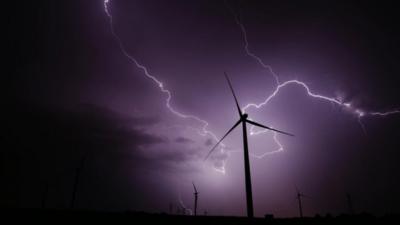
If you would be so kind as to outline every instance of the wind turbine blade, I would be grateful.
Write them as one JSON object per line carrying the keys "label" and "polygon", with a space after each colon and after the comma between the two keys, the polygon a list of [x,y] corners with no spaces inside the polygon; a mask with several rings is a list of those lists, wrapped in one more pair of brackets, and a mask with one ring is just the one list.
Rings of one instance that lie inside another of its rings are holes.
{"label": "wind turbine blade", "polygon": [[293,134],[282,131],[269,127],[266,126],[255,122],[254,121],[246,120],[246,122],[247,122],[255,126],[256,126],[267,129],[280,133],[291,136],[295,136]]}
{"label": "wind turbine blade", "polygon": [[235,100],[235,101],[240,118],[242,115],[242,114],[237,98],[233,89],[232,85],[228,76],[226,72],[224,72],[226,78],[232,93]]}
{"label": "wind turbine blade", "polygon": [[240,122],[242,122],[241,118],[239,121],[237,121],[235,125],[222,137],[210,151],[207,155],[204,160],[206,160],[210,155],[222,141],[230,132],[240,124]]}
{"label": "wind turbine blade", "polygon": [[196,194],[197,193],[198,193],[195,185],[193,181],[192,183]]}

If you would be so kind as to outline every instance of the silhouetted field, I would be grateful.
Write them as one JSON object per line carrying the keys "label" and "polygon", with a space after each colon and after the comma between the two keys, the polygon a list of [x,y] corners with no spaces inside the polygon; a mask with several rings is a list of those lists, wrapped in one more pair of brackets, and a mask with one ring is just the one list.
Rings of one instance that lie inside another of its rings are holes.
{"label": "silhouetted field", "polygon": [[270,217],[249,219],[245,217],[209,216],[192,216],[160,214],[155,214],[140,212],[105,212],[95,211],[73,210],[52,210],[30,209],[6,209],[2,210],[3,220],[17,222],[29,222],[29,224],[38,223],[42,224],[45,223],[57,224],[61,223],[76,224],[84,223],[97,224],[95,223],[104,224],[188,224],[192,225],[201,224],[214,224],[222,225],[235,224],[233,225],[262,224],[398,224],[399,215],[389,215],[381,217],[375,217],[369,214],[349,215],[343,215],[335,217],[327,216],[322,217],[290,218],[272,218]]}

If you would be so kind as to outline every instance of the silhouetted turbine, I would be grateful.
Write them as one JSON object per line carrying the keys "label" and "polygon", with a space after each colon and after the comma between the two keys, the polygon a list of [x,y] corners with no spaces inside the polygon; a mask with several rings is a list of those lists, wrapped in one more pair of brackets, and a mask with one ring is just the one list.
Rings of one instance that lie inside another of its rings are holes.
{"label": "silhouetted turbine", "polygon": [[250,172],[250,165],[248,149],[247,132],[246,123],[266,129],[267,129],[290,136],[295,136],[289,133],[278,130],[255,122],[248,119],[248,115],[245,113],[243,114],[240,107],[236,96],[231,83],[227,74],[224,73],[235,101],[236,105],[239,115],[239,119],[234,125],[217,143],[210,151],[207,155],[205,159],[207,159],[210,155],[228,134],[232,131],[242,122],[243,133],[244,155],[245,179],[246,192],[247,210],[247,215],[250,219],[254,217],[253,205],[252,194],[251,177]]}
{"label": "silhouetted turbine", "polygon": [[197,208],[198,194],[199,194],[194,183],[195,182],[192,182],[194,190],[194,198],[195,196],[194,201],[194,214],[196,217],[197,213]]}
{"label": "silhouetted turbine", "polygon": [[81,164],[76,168],[75,178],[73,187],[73,191],[72,196],[70,208],[73,209],[75,206],[77,192],[78,188],[78,184],[80,179],[81,173],[85,163],[87,156],[88,152],[85,152],[85,154],[82,158],[81,160]]}
{"label": "silhouetted turbine", "polygon": [[353,204],[352,201],[351,196],[348,192],[346,195],[348,208],[349,212],[350,215],[354,214]]}
{"label": "silhouetted turbine", "polygon": [[49,188],[49,182],[47,179],[44,184],[44,189],[42,195],[42,209],[45,209],[46,208],[46,204],[48,196]]}
{"label": "silhouetted turbine", "polygon": [[303,212],[301,198],[304,197],[310,198],[309,197],[300,192],[296,186],[297,200],[298,200],[299,212],[301,219],[303,216]]}

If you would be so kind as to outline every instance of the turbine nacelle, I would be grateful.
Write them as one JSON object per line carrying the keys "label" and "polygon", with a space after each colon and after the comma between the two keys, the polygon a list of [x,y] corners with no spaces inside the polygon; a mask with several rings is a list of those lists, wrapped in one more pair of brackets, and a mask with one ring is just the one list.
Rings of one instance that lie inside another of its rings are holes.
{"label": "turbine nacelle", "polygon": [[283,134],[291,136],[295,136],[293,134],[278,130],[271,127],[266,126],[248,119],[248,114],[246,113],[242,113],[241,109],[234,91],[231,83],[227,74],[225,72],[225,77],[227,81],[235,101],[236,107],[240,118],[234,125],[214,146],[209,152],[206,156],[204,160],[206,160],[210,155],[217,147],[228,134],[233,130],[241,123],[248,123],[254,126],[269,130]]}
{"label": "turbine nacelle", "polygon": [[[231,83],[227,74],[225,72],[225,76],[235,101],[238,113],[240,118],[234,125],[216,144],[210,151],[205,158],[206,160],[210,154],[211,154],[227,135],[229,135],[231,131],[233,131],[238,125],[242,123],[243,127],[243,133],[244,155],[245,178],[246,192],[247,210],[247,214],[249,218],[254,218],[253,202],[251,182],[250,167],[247,136],[246,125],[248,123],[254,126],[260,127],[266,129],[288,135],[293,136],[292,134],[278,130],[272,128],[258,123],[248,119],[248,114],[242,112],[236,96]],[[195,191],[195,197],[197,197],[197,191],[193,183]],[[196,200],[195,203],[196,205]]]}

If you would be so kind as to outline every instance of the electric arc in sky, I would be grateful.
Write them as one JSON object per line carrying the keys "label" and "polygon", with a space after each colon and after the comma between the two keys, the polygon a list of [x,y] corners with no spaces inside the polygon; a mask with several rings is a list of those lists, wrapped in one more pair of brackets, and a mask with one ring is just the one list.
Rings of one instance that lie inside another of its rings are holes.
{"label": "electric arc in sky", "polygon": [[[357,116],[357,120],[366,135],[366,130],[364,125],[361,119],[366,116],[388,116],[388,115],[400,113],[400,110],[394,110],[383,112],[374,112],[364,111],[360,109],[353,107],[350,102],[342,102],[341,100],[313,93],[307,85],[306,83],[295,79],[286,81],[281,83],[277,74],[273,71],[271,66],[263,62],[263,60],[253,52],[249,48],[249,43],[246,29],[244,25],[241,21],[238,15],[229,4],[228,4],[226,0],[224,2],[227,7],[233,15],[236,23],[240,29],[243,38],[244,44],[243,46],[246,54],[250,57],[254,59],[259,65],[268,71],[273,77],[276,83],[276,89],[260,103],[249,103],[241,110],[245,111],[251,108],[259,109],[265,106],[280,92],[282,88],[292,85],[297,85],[302,87],[305,89],[308,96],[332,103],[348,109],[349,111]],[[282,145],[277,138],[275,133],[273,137],[274,141],[280,147],[274,151],[267,152],[262,154],[255,157],[260,158],[273,153],[279,152],[284,150]],[[268,132],[268,130],[264,130],[254,131],[255,126],[250,126],[250,135],[256,135]]]}
{"label": "electric arc in sky", "polygon": [[[239,26],[244,42],[244,49],[247,55],[252,58],[271,74],[276,82],[276,86],[273,92],[265,98],[265,100],[259,103],[249,103],[242,108],[243,112],[252,108],[259,109],[267,105],[280,91],[286,87],[288,88],[294,85],[303,87],[307,95],[314,98],[335,104],[346,109],[357,117],[357,120],[365,132],[365,129],[361,119],[369,116],[377,116],[382,117],[394,114],[400,114],[400,110],[399,109],[384,112],[372,111],[366,111],[355,107],[349,102],[344,102],[339,99],[320,95],[312,92],[305,82],[297,80],[288,80],[284,82],[280,82],[278,75],[274,73],[271,66],[263,62],[264,61],[249,49],[249,43],[246,30],[244,25],[240,20],[238,16],[232,8],[227,4],[235,19],[236,24]],[[139,63],[137,59],[128,53],[123,43],[118,35],[114,30],[113,19],[112,15],[109,9],[110,0],[104,0],[104,10],[109,19],[110,26],[112,34],[118,44],[121,51],[138,69],[142,70],[144,75],[155,83],[158,87],[160,91],[166,95],[166,102],[165,102],[167,109],[175,115],[181,118],[194,120],[200,124],[199,134],[204,136],[207,135],[218,141],[217,136],[211,131],[207,129],[209,124],[208,122],[194,115],[182,113],[174,108],[171,104],[172,94],[157,77],[153,75],[148,71],[147,67]],[[262,158],[270,154],[282,151],[284,150],[283,146],[276,137],[275,131],[273,134],[273,139],[279,149],[258,155],[250,154],[257,158]],[[254,130],[254,126],[250,126],[250,135],[259,135],[267,132],[266,130],[256,131]],[[218,171],[225,173],[225,159],[221,168],[214,168]],[[225,153],[226,151],[226,145],[221,142],[220,152]]]}
{"label": "electric arc in sky", "polygon": [[[113,22],[113,18],[108,7],[111,0],[104,0],[104,10],[107,15],[109,19],[111,32],[113,36],[116,40],[122,53],[132,62],[134,63],[137,68],[141,69],[146,77],[152,80],[167,97],[166,100],[166,106],[170,112],[179,117],[185,119],[190,119],[194,120],[198,122],[202,125],[201,128],[201,135],[208,135],[212,137],[215,141],[219,141],[218,140],[217,136],[211,131],[207,129],[209,123],[206,121],[194,115],[189,114],[185,114],[174,109],[171,105],[171,101],[172,95],[170,90],[166,89],[161,81],[151,74],[149,73],[148,68],[138,62],[138,60],[128,53],[123,44],[119,36],[115,33]],[[225,161],[222,161],[222,168],[214,168],[220,172],[225,173]],[[221,146],[220,150],[223,154],[225,151],[225,146],[222,142],[220,145]]]}
{"label": "electric arc in sky", "polygon": [[[243,39],[244,43],[244,49],[247,55],[252,58],[261,66],[268,71],[273,77],[277,85],[274,91],[268,96],[260,103],[249,103],[241,110],[245,111],[251,108],[259,109],[267,105],[283,88],[287,86],[294,85],[300,86],[304,88],[308,96],[332,103],[345,108],[357,117],[357,120],[365,134],[366,132],[365,127],[361,120],[363,117],[370,116],[386,116],[400,113],[400,110],[397,109],[383,112],[369,111],[365,111],[359,108],[354,107],[350,102],[344,102],[336,98],[329,97],[317,94],[312,92],[305,82],[300,81],[295,79],[286,81],[281,83],[277,74],[273,71],[271,66],[263,62],[263,60],[253,52],[249,48],[249,43],[246,29],[244,25],[235,11],[229,5],[225,0],[226,7],[227,6],[233,15],[236,23],[239,27],[242,34]],[[256,135],[268,132],[267,130],[254,131],[254,126],[250,126],[250,135]],[[275,135],[273,140],[281,147],[277,150],[279,151],[283,150],[283,146],[279,142]]]}

